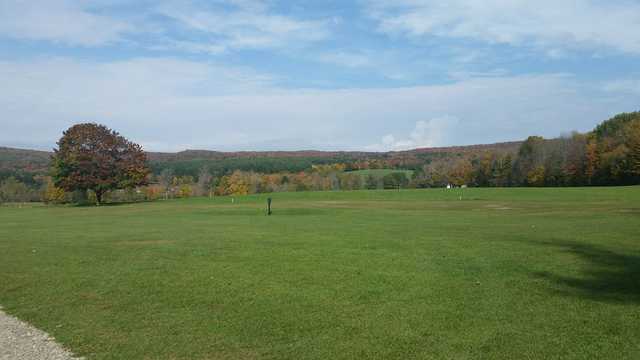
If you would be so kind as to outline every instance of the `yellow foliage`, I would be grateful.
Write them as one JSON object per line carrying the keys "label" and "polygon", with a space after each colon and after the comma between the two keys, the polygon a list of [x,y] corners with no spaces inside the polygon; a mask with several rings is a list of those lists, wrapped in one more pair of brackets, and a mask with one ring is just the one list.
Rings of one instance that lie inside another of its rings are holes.
{"label": "yellow foliage", "polygon": [[178,189],[178,197],[184,198],[189,197],[191,197],[193,193],[192,188],[191,186],[187,184],[182,184]]}
{"label": "yellow foliage", "polygon": [[52,203],[57,204],[66,202],[66,194],[64,190],[55,186],[51,179],[48,179],[45,191],[43,195],[43,201],[46,203]]}
{"label": "yellow foliage", "polygon": [[244,174],[240,171],[234,171],[228,180],[228,187],[226,192],[231,195],[245,195],[249,194],[249,185],[245,178]]}
{"label": "yellow foliage", "polygon": [[539,166],[538,166],[532,170],[527,174],[527,183],[531,186],[544,186],[545,174],[545,167],[541,165]]}

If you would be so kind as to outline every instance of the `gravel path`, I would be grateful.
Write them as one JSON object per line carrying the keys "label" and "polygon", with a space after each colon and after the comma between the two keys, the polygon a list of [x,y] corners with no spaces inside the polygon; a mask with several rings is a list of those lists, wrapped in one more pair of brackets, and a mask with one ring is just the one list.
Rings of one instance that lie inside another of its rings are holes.
{"label": "gravel path", "polygon": [[3,312],[0,307],[0,360],[78,360],[71,353],[67,351],[46,333]]}

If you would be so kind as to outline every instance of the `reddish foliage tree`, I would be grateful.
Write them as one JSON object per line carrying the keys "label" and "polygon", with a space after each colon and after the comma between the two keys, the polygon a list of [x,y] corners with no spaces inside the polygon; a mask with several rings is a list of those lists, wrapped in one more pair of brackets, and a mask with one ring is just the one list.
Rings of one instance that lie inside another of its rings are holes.
{"label": "reddish foliage tree", "polygon": [[131,142],[105,126],[91,123],[86,123],[73,126],[63,133],[62,137],[57,143],[59,148],[55,150],[52,160],[52,170],[55,185],[67,191],[85,190],[93,190],[96,195],[97,203],[100,203],[105,192],[115,189],[129,188],[147,184],[147,178],[150,172],[146,164],[146,155],[138,144]]}

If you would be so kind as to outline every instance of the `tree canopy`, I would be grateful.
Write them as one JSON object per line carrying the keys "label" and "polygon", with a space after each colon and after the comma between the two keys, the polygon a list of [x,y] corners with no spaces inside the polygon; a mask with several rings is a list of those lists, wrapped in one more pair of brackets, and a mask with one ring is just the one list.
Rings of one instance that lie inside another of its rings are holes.
{"label": "tree canopy", "polygon": [[85,123],[73,126],[64,132],[52,157],[52,175],[56,186],[68,191],[82,191],[91,190],[95,192],[97,203],[101,202],[104,193],[111,190],[129,188],[147,184],[147,178],[150,172],[146,164],[146,156],[140,145],[131,142],[106,126],[92,123]]}

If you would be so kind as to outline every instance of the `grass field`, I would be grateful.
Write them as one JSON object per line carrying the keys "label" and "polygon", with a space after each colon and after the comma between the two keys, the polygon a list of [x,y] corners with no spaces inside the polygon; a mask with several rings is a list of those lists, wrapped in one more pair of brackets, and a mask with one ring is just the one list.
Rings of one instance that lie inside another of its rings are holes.
{"label": "grass field", "polygon": [[577,189],[489,189],[291,193],[273,194],[274,216],[264,216],[266,195],[235,198],[193,199],[99,207],[0,207],[0,302],[6,311],[48,332],[73,351],[91,359],[360,359],[640,359],[640,187]]}
{"label": "grass field", "polygon": [[384,169],[369,169],[365,170],[355,170],[348,173],[354,174],[358,174],[362,176],[364,181],[367,176],[371,175],[377,178],[382,178],[387,175],[393,173],[404,173],[407,179],[411,179],[414,171],[412,170],[406,170]]}

